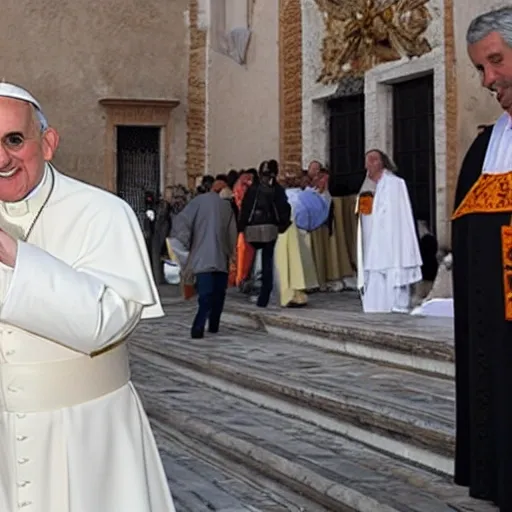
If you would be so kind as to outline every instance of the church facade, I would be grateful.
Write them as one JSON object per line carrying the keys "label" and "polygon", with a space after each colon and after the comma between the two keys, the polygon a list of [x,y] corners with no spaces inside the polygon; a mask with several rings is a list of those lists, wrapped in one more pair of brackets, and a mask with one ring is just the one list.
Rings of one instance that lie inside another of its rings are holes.
{"label": "church facade", "polygon": [[[407,180],[416,216],[426,221],[444,245],[448,243],[450,214],[457,174],[464,154],[482,123],[490,123],[501,113],[493,97],[481,88],[479,79],[466,54],[465,31],[471,19],[488,6],[476,0],[379,0],[352,2],[326,0],[151,0],[142,4],[136,0],[93,0],[85,5],[73,1],[57,8],[47,0],[35,5],[19,2],[0,21],[0,40],[7,49],[16,40],[16,51],[2,52],[3,79],[26,86],[40,99],[52,124],[58,128],[63,139],[55,161],[64,171],[122,195],[138,209],[146,189],[158,194],[166,184],[187,183],[192,187],[200,175],[256,166],[263,159],[277,158],[285,171],[300,171],[313,159],[321,160],[331,169],[335,190],[351,194],[362,176],[364,151],[379,147],[396,161],[399,173]],[[17,34],[21,28],[25,36],[19,41]]]}
{"label": "church facade", "polygon": [[[492,123],[501,112],[493,96],[481,88],[478,74],[467,57],[465,33],[471,19],[490,7],[475,0],[382,0],[350,2],[327,0],[197,0],[206,42],[205,57],[204,135],[202,145],[194,149],[195,154],[205,155],[200,166],[188,166],[189,173],[196,175],[250,166],[265,158],[279,158],[283,170],[296,171],[306,168],[309,161],[316,159],[326,163],[332,172],[335,191],[350,194],[362,178],[364,152],[375,147],[390,155],[407,182],[416,217],[425,221],[443,245],[449,245],[449,227],[457,174],[466,151],[477,133],[478,124]],[[235,27],[243,27],[251,31],[244,60],[238,62],[219,48],[214,34],[229,34]],[[219,4],[229,19],[231,13],[231,26],[219,25]]]}
{"label": "church facade", "polygon": [[[327,162],[337,183],[355,183],[353,177],[362,171],[364,151],[374,148],[382,149],[394,159],[400,173],[407,181],[416,216],[426,221],[443,245],[449,245],[449,223],[457,175],[465,152],[476,135],[478,124],[492,123],[501,112],[492,95],[481,88],[479,78],[466,54],[465,32],[472,18],[490,7],[476,0],[372,1],[361,0],[356,7],[332,0],[282,0],[282,8],[290,14],[281,17],[281,34],[296,34],[295,40],[282,41],[287,58],[281,63],[282,85],[285,91],[282,126],[294,132],[293,137],[286,133],[281,136],[284,146],[282,153],[291,166],[305,167],[310,160],[317,159]],[[301,131],[289,128],[291,118],[300,119]],[[303,50],[299,55],[291,50],[300,44]],[[298,85],[301,99],[298,103]]]}

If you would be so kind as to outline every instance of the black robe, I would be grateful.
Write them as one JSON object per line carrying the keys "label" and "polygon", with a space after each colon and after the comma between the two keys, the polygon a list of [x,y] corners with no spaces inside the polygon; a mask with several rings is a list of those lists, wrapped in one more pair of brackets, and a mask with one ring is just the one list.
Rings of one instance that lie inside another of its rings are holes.
{"label": "black robe", "polygon": [[[453,221],[452,228],[453,271],[455,318],[456,401],[456,444],[455,483],[468,487],[471,496],[492,501],[498,505],[501,512],[512,512],[512,322],[506,321],[504,310],[503,269],[501,246],[501,226],[510,224],[511,213],[468,214]],[[476,139],[465,157],[458,181],[455,202],[456,209],[481,174],[484,160],[491,133],[490,127]]]}

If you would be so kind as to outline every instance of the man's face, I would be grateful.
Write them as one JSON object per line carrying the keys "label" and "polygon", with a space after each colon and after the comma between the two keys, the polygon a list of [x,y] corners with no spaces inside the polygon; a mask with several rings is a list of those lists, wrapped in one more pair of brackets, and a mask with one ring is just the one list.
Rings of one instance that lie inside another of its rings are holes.
{"label": "man's face", "polygon": [[493,32],[478,42],[468,46],[468,53],[470,58],[482,77],[482,85],[487,88],[496,92],[498,102],[504,110],[512,114],[512,48],[507,45],[503,39],[497,32]]}
{"label": "man's face", "polygon": [[312,179],[316,178],[316,177],[320,171],[321,167],[319,163],[319,162],[314,161],[309,164],[308,169],[308,176]]}
{"label": "man's face", "polygon": [[383,169],[383,164],[381,156],[377,151],[371,151],[366,155],[365,160],[365,165],[368,172],[368,177],[372,178],[378,175]]}
{"label": "man's face", "polygon": [[329,175],[326,173],[320,173],[317,179],[316,184],[317,189],[322,193],[326,190],[327,190],[329,182]]}
{"label": "man's face", "polygon": [[173,196],[172,190],[170,187],[166,187],[164,190],[164,200],[169,203],[171,203],[172,199],[172,194]]}
{"label": "man's face", "polygon": [[23,199],[38,185],[44,172],[45,161],[50,161],[58,143],[58,134],[52,129],[47,129],[44,134],[41,133],[31,105],[25,102],[9,98],[0,97],[0,201],[15,202]]}

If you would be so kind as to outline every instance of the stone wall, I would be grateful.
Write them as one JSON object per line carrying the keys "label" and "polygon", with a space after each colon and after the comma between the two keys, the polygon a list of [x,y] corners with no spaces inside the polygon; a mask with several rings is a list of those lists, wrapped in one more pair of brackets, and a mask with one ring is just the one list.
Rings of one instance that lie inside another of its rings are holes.
{"label": "stone wall", "polygon": [[322,69],[321,47],[325,31],[324,19],[315,0],[302,0],[302,22],[303,38],[302,43],[303,63],[302,86],[302,164],[305,169],[311,160],[318,160],[327,165],[329,156],[328,123],[326,101],[334,95],[337,89],[337,85],[324,85],[318,82]]}
{"label": "stone wall", "polygon": [[55,158],[55,164],[65,172],[99,186],[106,186],[104,171],[106,112],[99,102],[103,98],[162,99],[177,98],[181,104],[171,113],[174,122],[171,146],[171,169],[164,169],[165,173],[179,180],[183,180],[185,164],[187,94],[187,28],[185,16],[189,0],[174,0],[170,2],[147,0],[142,9],[139,0],[90,0],[86,2],[75,0],[57,3],[52,0],[30,1],[9,2],[0,19],[0,45],[4,49],[0,56],[1,78],[25,86],[39,99],[50,122],[61,133],[61,142]]}
{"label": "stone wall", "polygon": [[200,4],[198,0],[190,0],[189,9],[189,56],[187,134],[186,157],[186,168],[189,188],[195,186],[196,177],[204,175],[206,167],[206,138],[207,104],[206,72],[207,56],[207,30],[200,21]]}
{"label": "stone wall", "polygon": [[303,42],[303,33],[301,0],[280,0],[279,15],[279,61],[280,119],[280,154],[281,170],[302,170],[302,128],[303,124],[302,111],[302,92],[303,58],[301,50]]}

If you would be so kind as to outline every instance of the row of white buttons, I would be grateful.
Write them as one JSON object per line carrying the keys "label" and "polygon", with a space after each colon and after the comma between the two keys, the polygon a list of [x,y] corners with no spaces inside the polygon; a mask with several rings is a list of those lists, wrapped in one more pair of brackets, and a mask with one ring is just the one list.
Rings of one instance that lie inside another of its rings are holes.
{"label": "row of white buttons", "polygon": [[[20,489],[25,489],[32,483],[28,480],[23,480],[17,483],[17,487]],[[25,500],[18,503],[18,509],[23,509],[28,507],[32,505],[32,501]],[[21,466],[27,464],[31,459],[24,457],[19,457],[16,462]],[[8,349],[5,353],[5,357],[11,357],[16,354],[16,350],[12,349]],[[8,386],[7,388],[8,392],[12,393],[16,393],[20,391],[20,389],[13,386]],[[27,440],[29,436],[21,435],[17,435],[16,439],[19,443]],[[0,328],[0,338],[5,334],[9,335],[13,334],[11,330],[4,331]],[[19,419],[24,419],[27,414],[17,413],[16,416]]]}
{"label": "row of white buttons", "polygon": [[[27,500],[18,503],[18,509],[29,507],[33,503]],[[24,480],[17,483],[18,488],[22,489],[26,487],[32,483],[28,480]],[[18,465],[23,465],[29,462],[31,460],[25,457],[17,458]],[[29,436],[21,435],[17,435],[15,439],[19,442],[23,442],[27,440]],[[26,417],[26,414],[21,413],[17,413],[17,418],[22,419]]]}

